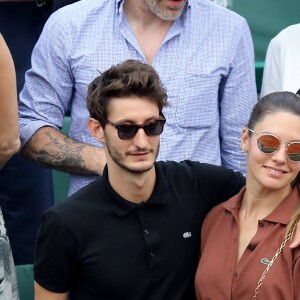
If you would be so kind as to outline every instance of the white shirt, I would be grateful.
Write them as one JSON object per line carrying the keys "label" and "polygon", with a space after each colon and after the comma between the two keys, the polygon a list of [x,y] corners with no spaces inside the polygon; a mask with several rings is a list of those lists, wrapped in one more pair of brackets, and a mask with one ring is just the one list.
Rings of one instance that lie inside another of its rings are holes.
{"label": "white shirt", "polygon": [[288,27],[280,32],[279,34],[272,39],[268,47],[265,62],[262,85],[261,96],[263,96],[271,92],[280,91],[288,91],[296,93],[300,88],[300,24],[296,24]]}

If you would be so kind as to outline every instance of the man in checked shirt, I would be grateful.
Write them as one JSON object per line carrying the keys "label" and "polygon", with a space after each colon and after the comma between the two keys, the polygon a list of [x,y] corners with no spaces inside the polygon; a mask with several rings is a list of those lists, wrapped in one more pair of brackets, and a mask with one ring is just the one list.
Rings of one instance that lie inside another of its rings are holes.
{"label": "man in checked shirt", "polygon": [[[26,74],[25,85],[20,95],[20,125],[22,145],[22,155],[44,166],[71,173],[71,183],[69,195],[102,174],[106,161],[102,145],[91,137],[85,125],[89,117],[85,99],[88,85],[97,75],[115,64],[130,58],[145,62],[153,66],[158,73],[168,92],[170,107],[166,108],[165,115],[168,120],[161,138],[161,146],[158,160],[179,160],[188,159],[220,165],[244,172],[245,160],[240,150],[240,134],[249,117],[251,109],[257,100],[255,80],[254,55],[251,35],[246,21],[239,15],[207,0],[84,0],[65,7],[54,13],[48,20],[32,54],[32,67]],[[65,114],[70,109],[72,119],[69,138],[58,131],[62,127]]]}

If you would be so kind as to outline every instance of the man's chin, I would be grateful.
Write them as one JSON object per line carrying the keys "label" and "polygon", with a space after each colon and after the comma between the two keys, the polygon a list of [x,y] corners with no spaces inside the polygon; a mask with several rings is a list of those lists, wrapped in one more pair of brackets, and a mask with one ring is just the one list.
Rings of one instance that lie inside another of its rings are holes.
{"label": "man's chin", "polygon": [[136,174],[140,174],[145,173],[151,170],[154,166],[153,162],[152,164],[148,163],[149,164],[137,165],[130,165],[124,166],[126,165],[120,166],[124,169],[131,173]]}

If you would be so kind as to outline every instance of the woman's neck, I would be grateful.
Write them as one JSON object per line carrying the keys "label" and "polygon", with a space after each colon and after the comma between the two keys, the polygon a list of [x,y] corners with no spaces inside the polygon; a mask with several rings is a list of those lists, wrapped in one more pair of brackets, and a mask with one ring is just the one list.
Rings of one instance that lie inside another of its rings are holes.
{"label": "woman's neck", "polygon": [[257,220],[262,219],[271,213],[290,193],[292,189],[291,186],[289,186],[283,189],[273,191],[260,188],[249,187],[249,185],[246,185],[246,190],[241,203],[240,212],[240,217],[247,219],[255,218]]}

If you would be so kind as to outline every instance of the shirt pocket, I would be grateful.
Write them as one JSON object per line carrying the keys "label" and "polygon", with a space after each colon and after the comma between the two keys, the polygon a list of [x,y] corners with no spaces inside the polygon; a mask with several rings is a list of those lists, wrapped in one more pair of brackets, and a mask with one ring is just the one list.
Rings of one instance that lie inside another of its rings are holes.
{"label": "shirt pocket", "polygon": [[217,74],[206,74],[186,73],[182,81],[182,85],[178,92],[176,107],[178,119],[178,126],[185,128],[205,128],[210,127],[219,119],[218,95],[220,76]]}

